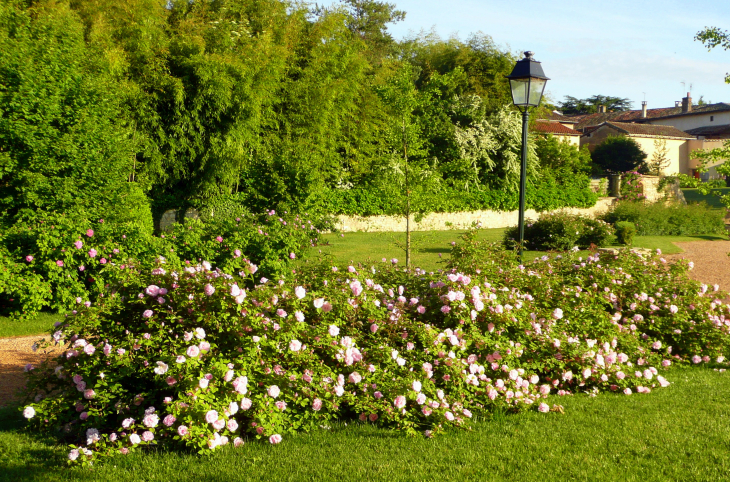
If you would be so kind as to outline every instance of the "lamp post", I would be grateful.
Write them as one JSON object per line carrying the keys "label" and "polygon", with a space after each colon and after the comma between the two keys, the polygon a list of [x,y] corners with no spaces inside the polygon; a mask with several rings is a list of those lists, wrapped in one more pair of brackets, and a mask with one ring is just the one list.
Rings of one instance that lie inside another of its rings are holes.
{"label": "lamp post", "polygon": [[524,222],[527,154],[529,108],[539,106],[547,80],[540,63],[532,58],[533,52],[527,51],[524,58],[516,62],[515,67],[508,77],[510,84],[513,104],[521,110],[523,115],[520,183],[519,200],[519,217],[518,221],[519,233],[519,261],[522,265],[522,258],[524,239]]}

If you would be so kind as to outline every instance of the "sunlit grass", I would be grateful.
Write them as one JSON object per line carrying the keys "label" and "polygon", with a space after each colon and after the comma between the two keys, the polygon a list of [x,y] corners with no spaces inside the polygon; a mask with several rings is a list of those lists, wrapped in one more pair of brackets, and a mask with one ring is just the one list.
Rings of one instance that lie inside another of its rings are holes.
{"label": "sunlit grass", "polygon": [[187,453],[154,451],[110,458],[91,469],[69,469],[63,467],[68,449],[47,438],[20,430],[23,423],[17,411],[0,409],[0,480],[64,481],[69,480],[109,481],[221,481],[225,480],[258,481],[463,481],[467,480],[564,482],[570,480],[613,481],[726,480],[730,469],[730,373],[721,373],[705,368],[672,369],[667,376],[674,384],[646,395],[602,394],[593,399],[583,394],[566,397],[551,396],[548,403],[564,405],[565,415],[532,412],[514,415],[498,414],[491,420],[476,422],[473,431],[452,430],[434,439],[414,437],[357,422],[307,434],[288,435],[282,444],[276,446],[253,440],[238,449],[227,447],[207,457]]}

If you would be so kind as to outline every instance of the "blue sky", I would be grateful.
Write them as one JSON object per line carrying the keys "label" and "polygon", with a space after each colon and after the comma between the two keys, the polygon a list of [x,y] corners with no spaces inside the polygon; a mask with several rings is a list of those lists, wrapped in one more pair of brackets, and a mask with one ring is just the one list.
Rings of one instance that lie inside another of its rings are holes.
{"label": "blue sky", "polygon": [[399,39],[433,28],[443,39],[455,35],[464,40],[472,33],[480,31],[491,36],[497,44],[514,52],[532,50],[550,79],[546,89],[553,101],[560,101],[566,95],[582,98],[597,94],[629,98],[638,109],[645,95],[649,108],[673,106],[675,101],[685,96],[691,83],[694,104],[702,94],[705,101],[730,102],[730,84],[724,84],[725,74],[730,71],[730,52],[716,48],[709,53],[693,36],[707,25],[730,30],[730,5],[724,0],[697,0],[693,1],[657,0],[568,1],[564,0],[387,0],[407,12],[406,21],[390,26],[389,32]]}

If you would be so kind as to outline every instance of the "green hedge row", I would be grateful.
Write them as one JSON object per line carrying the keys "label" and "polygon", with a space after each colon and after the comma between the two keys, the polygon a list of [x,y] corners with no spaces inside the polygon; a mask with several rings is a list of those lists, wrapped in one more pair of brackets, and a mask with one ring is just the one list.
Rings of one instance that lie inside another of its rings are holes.
{"label": "green hedge row", "polygon": [[[541,212],[568,207],[578,207],[582,208],[594,206],[598,198],[597,194],[591,191],[589,177],[577,175],[574,178],[560,182],[551,177],[543,177],[537,182],[528,184],[526,192],[526,205],[528,209],[534,209]],[[519,197],[518,190],[510,191],[500,190],[466,191],[448,188],[430,196],[427,212],[457,212],[481,210],[510,211],[518,209]],[[332,189],[325,194],[324,211],[334,215],[359,215],[363,216],[393,214],[391,197],[386,193],[376,189],[358,187],[346,190]]]}

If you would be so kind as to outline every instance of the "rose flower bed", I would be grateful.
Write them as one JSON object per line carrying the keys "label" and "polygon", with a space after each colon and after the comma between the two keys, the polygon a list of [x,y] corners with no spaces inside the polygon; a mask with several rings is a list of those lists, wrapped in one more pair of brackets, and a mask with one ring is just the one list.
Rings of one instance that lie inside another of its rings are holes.
{"label": "rose flower bed", "polygon": [[238,447],[248,436],[279,444],[287,433],[316,429],[332,421],[353,419],[431,436],[450,427],[468,427],[471,417],[499,410],[552,410],[544,400],[550,393],[564,394],[609,392],[644,393],[670,384],[659,372],[676,363],[722,363],[730,348],[730,309],[716,298],[724,296],[686,278],[687,264],[668,264],[657,256],[644,258],[636,254],[546,257],[525,267],[507,263],[508,253],[467,239],[454,249],[453,266],[447,272],[432,274],[399,268],[396,262],[369,266],[334,267],[322,264],[303,268],[287,279],[266,281],[251,263],[232,276],[203,263],[160,264],[151,270],[127,268],[104,296],[87,308],[79,298],[78,311],[54,329],[53,340],[65,342],[63,355],[41,366],[28,368],[28,400],[22,410],[32,427],[54,433],[71,444],[71,463],[89,463],[103,455],[149,447],[187,447],[205,452],[230,442]]}

